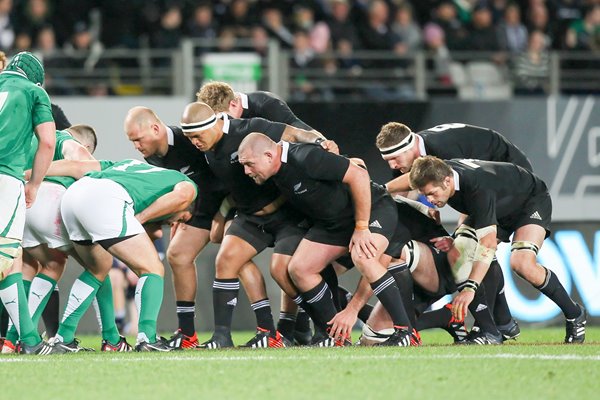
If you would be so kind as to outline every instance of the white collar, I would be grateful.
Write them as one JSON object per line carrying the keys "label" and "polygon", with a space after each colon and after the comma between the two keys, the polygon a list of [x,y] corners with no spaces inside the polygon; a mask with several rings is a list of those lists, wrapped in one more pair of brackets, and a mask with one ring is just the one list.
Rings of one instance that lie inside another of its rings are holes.
{"label": "white collar", "polygon": [[287,163],[288,157],[289,146],[289,142],[283,141],[281,141],[282,145],[281,161],[284,163]]}
{"label": "white collar", "polygon": [[172,129],[168,126],[166,126],[167,133],[167,137],[168,145],[170,146],[174,146],[174,133]]}
{"label": "white collar", "polygon": [[419,152],[420,156],[425,156],[427,155],[426,150],[424,145],[424,141],[421,135],[415,134],[419,139],[418,144],[419,148]]}
{"label": "white collar", "polygon": [[454,181],[454,187],[455,191],[459,191],[460,189],[460,185],[459,176],[457,172],[453,169],[452,169]]}
{"label": "white collar", "polygon": [[239,92],[237,93],[240,98],[243,109],[247,109],[246,110],[249,108],[249,104],[248,95],[244,93]]}
{"label": "white collar", "polygon": [[230,121],[229,116],[225,113],[219,113],[221,114],[217,117],[223,119],[224,123],[223,128],[223,133],[227,134],[229,130],[230,125]]}

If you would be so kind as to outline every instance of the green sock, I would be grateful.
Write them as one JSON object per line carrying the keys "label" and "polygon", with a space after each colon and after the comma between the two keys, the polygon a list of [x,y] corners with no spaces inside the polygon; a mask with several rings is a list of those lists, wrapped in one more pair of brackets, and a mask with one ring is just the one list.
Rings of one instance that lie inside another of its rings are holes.
{"label": "green sock", "polygon": [[[13,324],[9,324],[9,328],[7,333],[6,335],[6,339],[7,339],[14,344],[18,341],[19,337],[19,333],[18,333],[15,325]],[[25,293],[26,298],[27,300],[29,296],[29,292],[31,285],[31,281],[25,280],[23,280],[23,285]],[[34,328],[37,332],[37,324],[33,323]]]}
{"label": "green sock", "polygon": [[30,346],[34,346],[40,343],[41,339],[34,326],[29,313],[22,276],[22,273],[16,273],[8,276],[0,282],[0,296],[12,320],[18,335],[23,343]]}
{"label": "green sock", "polygon": [[163,278],[155,274],[145,274],[140,277],[135,292],[135,301],[138,308],[139,316],[138,333],[137,342],[145,341],[151,343],[156,342],[156,330],[157,320],[160,309],[162,303],[164,287],[164,282]]}
{"label": "green sock", "polygon": [[73,341],[76,329],[80,320],[91,304],[96,294],[102,283],[88,271],[84,271],[74,283],[70,292],[67,303],[57,335],[61,337],[64,343],[69,343]]}
{"label": "green sock", "polygon": [[40,273],[32,280],[31,284],[30,295],[28,300],[29,306],[29,311],[33,321],[34,327],[38,328],[39,321],[52,293],[55,288],[57,283],[55,280],[44,274]]}
{"label": "green sock", "polygon": [[120,339],[119,331],[116,325],[115,319],[112,288],[110,277],[108,275],[98,290],[94,303],[94,307],[96,308],[98,320],[102,333],[102,338],[112,344],[117,344]]}

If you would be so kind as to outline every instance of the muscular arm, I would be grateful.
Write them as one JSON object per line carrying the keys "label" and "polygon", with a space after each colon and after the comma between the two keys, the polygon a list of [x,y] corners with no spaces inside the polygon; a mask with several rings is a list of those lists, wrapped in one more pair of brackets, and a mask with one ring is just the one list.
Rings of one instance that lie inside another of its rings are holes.
{"label": "muscular arm", "polygon": [[403,193],[404,192],[408,192],[411,190],[409,182],[409,174],[404,174],[400,176],[391,180],[391,181],[387,182],[385,186],[389,193],[395,194],[399,192]]}
{"label": "muscular arm", "polygon": [[287,125],[282,135],[282,140],[290,142],[303,143],[314,143],[316,139],[320,138],[325,139],[323,135],[316,131],[309,131],[302,129],[289,125]]}
{"label": "muscular arm", "polygon": [[35,128],[35,134],[38,139],[38,148],[35,155],[31,174],[25,186],[25,199],[26,207],[30,207],[34,203],[37,196],[37,191],[45,175],[54,155],[56,141],[55,132],[55,123],[52,121],[39,124]]}
{"label": "muscular arm", "polygon": [[196,194],[196,191],[193,184],[189,182],[178,182],[172,191],[162,196],[156,200],[145,209],[136,215],[136,218],[143,224],[149,221],[184,210],[188,207],[193,200]]}
{"label": "muscular arm", "polygon": [[[93,171],[101,171],[100,161],[93,160],[63,160],[53,161],[47,171],[47,176],[68,176],[79,179],[88,172]],[[26,177],[27,179],[27,172]]]}
{"label": "muscular arm", "polygon": [[353,163],[349,163],[349,166],[343,178],[343,182],[349,186],[355,210],[355,220],[358,224],[359,221],[368,223],[370,218],[371,198],[371,190],[369,174],[366,170]]}

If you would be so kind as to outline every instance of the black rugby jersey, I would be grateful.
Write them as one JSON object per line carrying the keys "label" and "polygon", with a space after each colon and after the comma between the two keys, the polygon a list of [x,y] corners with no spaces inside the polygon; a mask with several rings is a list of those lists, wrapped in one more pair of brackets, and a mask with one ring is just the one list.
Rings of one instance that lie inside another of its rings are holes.
{"label": "black rugby jersey", "polygon": [[268,181],[259,186],[249,177],[244,172],[244,167],[239,163],[238,154],[238,148],[243,139],[252,132],[259,132],[266,135],[276,142],[280,141],[286,125],[282,123],[272,122],[262,118],[240,119],[231,119],[227,115],[223,115],[224,123],[223,130],[224,134],[216,145],[214,149],[205,153],[206,159],[210,168],[216,177],[220,179],[231,194],[239,211],[246,214],[253,214],[280,197],[279,191],[273,182]]}
{"label": "black rugby jersey", "polygon": [[529,199],[537,195],[549,195],[546,185],[541,179],[531,172],[513,164],[507,163],[465,159],[455,159],[446,161],[454,171],[455,186],[456,190],[454,195],[449,199],[448,204],[456,210],[469,215],[470,224],[475,230],[492,225],[503,226],[521,213]]}
{"label": "black rugby jersey", "polygon": [[203,152],[197,149],[188,138],[184,136],[180,127],[172,126],[168,126],[167,132],[168,140],[168,150],[164,157],[159,157],[157,154],[144,159],[149,164],[168,169],[180,171],[190,178],[198,187],[198,192],[196,209],[206,213],[212,217],[218,210],[223,199],[226,194],[224,187],[215,177],[209,167]]}
{"label": "black rugby jersey", "polygon": [[[314,221],[333,221],[345,218],[354,218],[354,208],[350,191],[347,185],[342,181],[350,162],[347,158],[326,151],[319,145],[282,142],[283,149],[281,157],[282,163],[280,170],[272,178],[277,186],[290,202],[301,212]],[[371,182],[371,205],[388,194],[383,187]]]}
{"label": "black rugby jersey", "polygon": [[301,120],[294,114],[285,101],[282,100],[272,93],[264,91],[257,91],[246,94],[242,93],[238,93],[242,104],[243,110],[241,118],[249,118],[260,117],[271,121],[284,123],[295,127],[311,131],[314,129]]}
{"label": "black rugby jersey", "polygon": [[459,123],[452,123],[435,126],[417,133],[423,140],[427,155],[432,155],[442,159],[464,158],[513,163],[531,171],[533,170],[530,162],[524,153],[507,139],[496,131],[486,128]]}

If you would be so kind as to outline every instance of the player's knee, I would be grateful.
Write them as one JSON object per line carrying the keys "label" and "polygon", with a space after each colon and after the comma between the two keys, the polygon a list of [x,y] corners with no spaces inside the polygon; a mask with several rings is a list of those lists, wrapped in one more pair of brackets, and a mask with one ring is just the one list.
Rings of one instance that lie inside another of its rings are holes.
{"label": "player's knee", "polygon": [[170,246],[167,250],[167,259],[172,269],[180,269],[190,265],[190,264],[194,265],[194,257],[187,252],[183,249],[176,247]]}
{"label": "player's knee", "polygon": [[230,248],[226,248],[221,246],[216,258],[215,262],[215,266],[216,272],[218,276],[223,276],[223,274],[229,275],[232,274],[237,277],[243,265],[239,265],[239,263],[235,249]]}
{"label": "player's knee", "polygon": [[518,274],[521,276],[526,276],[528,270],[535,266],[536,262],[536,257],[535,253],[529,251],[523,250],[516,250],[511,252],[510,261],[511,268]]}
{"label": "player's knee", "polygon": [[308,272],[304,263],[296,261],[293,258],[288,265],[287,270],[288,273],[292,280],[297,283],[298,282],[302,280],[303,276],[305,276]]}

